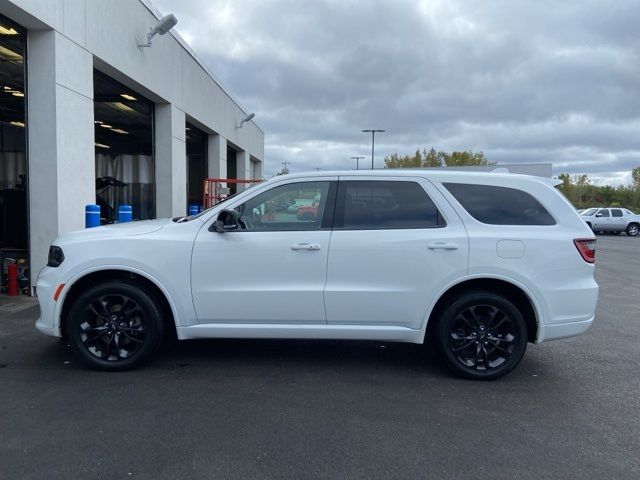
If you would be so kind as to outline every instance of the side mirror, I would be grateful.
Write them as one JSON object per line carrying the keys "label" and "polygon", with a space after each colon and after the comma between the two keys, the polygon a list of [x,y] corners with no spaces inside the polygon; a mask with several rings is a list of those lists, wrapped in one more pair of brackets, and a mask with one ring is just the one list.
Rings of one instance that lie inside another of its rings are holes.
{"label": "side mirror", "polygon": [[213,223],[209,229],[209,231],[213,231],[218,233],[222,233],[237,230],[239,229],[240,225],[238,214],[235,210],[222,210],[218,215],[217,219]]}
{"label": "side mirror", "polygon": [[605,215],[601,212],[597,212],[599,213],[596,213],[596,217],[602,217]]}

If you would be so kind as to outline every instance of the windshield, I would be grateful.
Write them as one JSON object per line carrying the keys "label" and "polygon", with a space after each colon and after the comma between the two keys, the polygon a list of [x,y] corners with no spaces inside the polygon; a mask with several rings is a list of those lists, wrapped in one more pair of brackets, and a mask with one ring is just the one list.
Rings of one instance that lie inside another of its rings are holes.
{"label": "windshield", "polygon": [[227,202],[237,196],[240,192],[236,192],[238,193],[233,194],[209,208],[195,215],[188,216],[182,217],[177,217],[173,218],[173,221],[179,223],[187,222],[200,217],[205,214],[210,210],[218,206]]}
{"label": "windshield", "polygon": [[582,216],[590,216],[594,215],[598,208],[589,208],[581,213]]}

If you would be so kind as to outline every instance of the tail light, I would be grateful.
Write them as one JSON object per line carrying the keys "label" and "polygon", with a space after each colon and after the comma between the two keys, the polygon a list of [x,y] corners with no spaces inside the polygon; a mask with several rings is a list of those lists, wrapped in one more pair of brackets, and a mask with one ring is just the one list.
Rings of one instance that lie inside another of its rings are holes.
{"label": "tail light", "polygon": [[575,239],[574,243],[578,251],[584,260],[589,263],[594,263],[595,259],[596,245],[596,239],[592,238],[593,239]]}

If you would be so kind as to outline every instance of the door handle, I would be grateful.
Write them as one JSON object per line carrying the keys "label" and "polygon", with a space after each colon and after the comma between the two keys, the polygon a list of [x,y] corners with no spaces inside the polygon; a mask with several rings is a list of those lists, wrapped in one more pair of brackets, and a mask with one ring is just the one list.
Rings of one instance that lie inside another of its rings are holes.
{"label": "door handle", "polygon": [[436,242],[428,245],[429,250],[456,250],[458,249],[458,245],[454,243],[440,242]]}
{"label": "door handle", "polygon": [[299,243],[291,246],[292,251],[293,250],[320,250],[321,248],[322,247],[318,244],[308,243]]}

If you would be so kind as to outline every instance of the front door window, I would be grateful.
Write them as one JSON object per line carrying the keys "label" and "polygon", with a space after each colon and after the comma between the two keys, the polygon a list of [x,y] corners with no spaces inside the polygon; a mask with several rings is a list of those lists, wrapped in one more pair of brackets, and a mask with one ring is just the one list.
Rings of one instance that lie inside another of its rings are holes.
{"label": "front door window", "polygon": [[277,186],[250,199],[236,208],[240,218],[241,229],[251,231],[294,231],[317,230],[321,228],[329,190],[329,182],[303,182]]}

